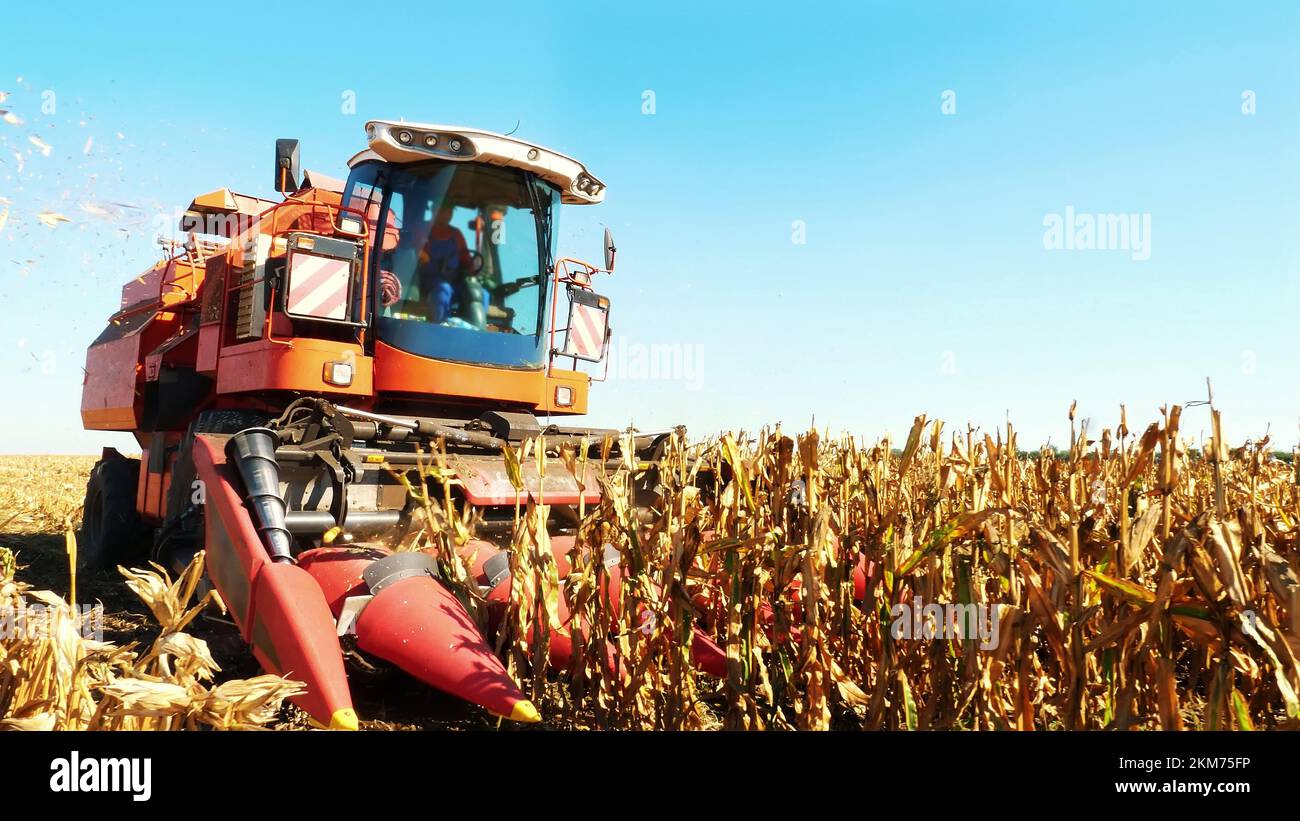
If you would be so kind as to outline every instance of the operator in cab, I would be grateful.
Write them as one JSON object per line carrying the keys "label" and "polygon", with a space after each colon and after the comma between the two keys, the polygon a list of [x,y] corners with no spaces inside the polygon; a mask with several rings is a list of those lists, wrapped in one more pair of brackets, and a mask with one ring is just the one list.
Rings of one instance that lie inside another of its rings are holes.
{"label": "operator in cab", "polygon": [[483,261],[478,254],[470,251],[461,231],[451,224],[453,205],[444,201],[437,210],[427,239],[419,255],[419,279],[421,296],[429,305],[431,321],[436,324],[456,325],[462,323],[477,329],[485,329],[487,306],[491,295],[477,277]]}

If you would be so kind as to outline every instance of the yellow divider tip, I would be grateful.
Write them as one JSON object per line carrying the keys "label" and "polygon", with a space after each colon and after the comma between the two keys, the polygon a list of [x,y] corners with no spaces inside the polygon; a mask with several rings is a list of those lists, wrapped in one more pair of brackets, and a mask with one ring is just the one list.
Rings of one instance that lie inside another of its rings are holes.
{"label": "yellow divider tip", "polygon": [[541,722],[542,718],[536,707],[529,700],[524,700],[515,703],[509,718],[515,721],[525,723],[536,723]]}
{"label": "yellow divider tip", "polygon": [[335,730],[348,730],[355,731],[359,729],[359,724],[357,716],[353,708],[345,708],[336,711],[332,714],[328,729]]}

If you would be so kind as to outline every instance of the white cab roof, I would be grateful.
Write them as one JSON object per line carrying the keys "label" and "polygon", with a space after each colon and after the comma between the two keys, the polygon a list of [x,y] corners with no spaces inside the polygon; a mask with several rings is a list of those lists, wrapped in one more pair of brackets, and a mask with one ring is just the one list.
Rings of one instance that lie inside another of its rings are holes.
{"label": "white cab roof", "polygon": [[365,125],[369,147],[349,160],[349,167],[368,159],[379,159],[396,163],[416,162],[434,159],[482,163],[531,171],[560,189],[565,204],[594,204],[603,201],[606,187],[577,160],[549,149],[508,136],[468,127],[383,120],[372,120]]}

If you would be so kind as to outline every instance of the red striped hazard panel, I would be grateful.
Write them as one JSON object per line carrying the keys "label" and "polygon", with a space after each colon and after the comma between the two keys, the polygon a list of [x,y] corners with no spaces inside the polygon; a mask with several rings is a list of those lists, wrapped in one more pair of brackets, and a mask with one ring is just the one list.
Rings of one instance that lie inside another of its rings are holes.
{"label": "red striped hazard panel", "polygon": [[569,322],[563,355],[571,356],[590,361],[599,361],[603,356],[607,332],[608,312],[608,301],[604,298],[586,291],[575,290],[570,293],[571,300]]}
{"label": "red striped hazard panel", "polygon": [[351,261],[296,251],[290,257],[288,294],[286,306],[287,312],[294,315],[336,320],[346,320],[351,270]]}

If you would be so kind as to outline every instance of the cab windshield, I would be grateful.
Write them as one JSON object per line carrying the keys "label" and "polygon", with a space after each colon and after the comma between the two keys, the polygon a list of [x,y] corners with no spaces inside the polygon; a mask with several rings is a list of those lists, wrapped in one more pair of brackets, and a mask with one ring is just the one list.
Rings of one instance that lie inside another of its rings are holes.
{"label": "cab windshield", "polygon": [[544,364],[548,279],[560,192],[524,170],[452,162],[400,165],[371,162],[357,165],[349,179],[343,204],[368,214],[375,243],[372,265],[377,338],[411,353],[434,358],[513,367],[539,367]]}

